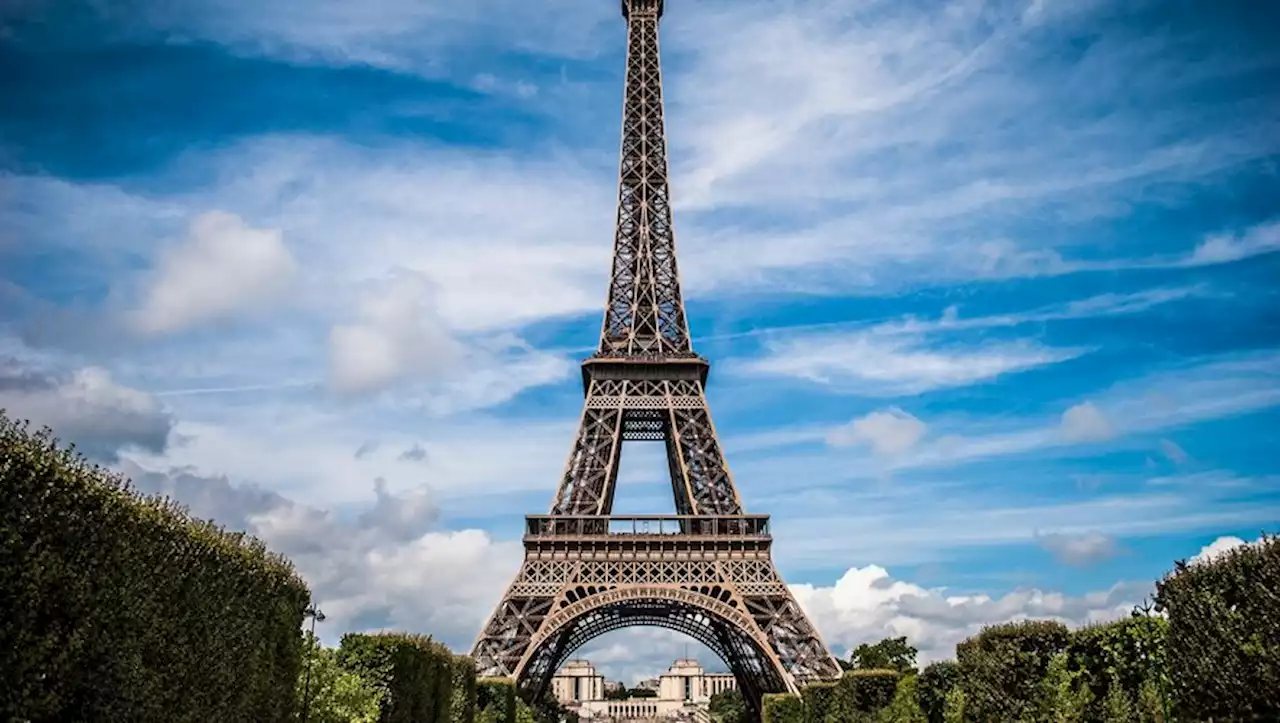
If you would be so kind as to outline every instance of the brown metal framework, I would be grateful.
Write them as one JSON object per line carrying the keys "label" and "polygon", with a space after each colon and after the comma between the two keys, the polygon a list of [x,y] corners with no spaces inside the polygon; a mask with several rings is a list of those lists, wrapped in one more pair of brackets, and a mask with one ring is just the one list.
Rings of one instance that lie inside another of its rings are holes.
{"label": "brown metal framework", "polygon": [[[704,391],[709,364],[693,352],[676,265],[662,111],[658,26],[663,9],[662,0],[622,0],[628,33],[617,226],[611,277],[599,349],[582,367],[586,398],[579,430],[548,515],[527,516],[524,563],[472,649],[482,676],[511,676],[530,699],[544,694],[556,669],[583,644],[609,631],[637,625],[665,627],[693,636],[726,661],[756,716],[763,693],[795,691],[804,683],[839,677],[840,668],[772,565],[768,516],[746,514],[719,445]],[[611,517],[623,441],[661,441],[665,444],[677,515]]]}

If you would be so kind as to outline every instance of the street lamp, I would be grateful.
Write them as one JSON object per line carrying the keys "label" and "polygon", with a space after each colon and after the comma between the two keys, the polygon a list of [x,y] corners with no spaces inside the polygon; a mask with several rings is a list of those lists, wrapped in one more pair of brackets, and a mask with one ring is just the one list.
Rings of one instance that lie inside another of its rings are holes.
{"label": "street lamp", "polygon": [[304,687],[304,697],[301,723],[306,723],[309,709],[309,686],[314,652],[311,648],[314,643],[316,622],[323,622],[325,618],[324,614],[313,603],[304,610],[304,617],[311,618],[310,632],[311,638],[308,642],[308,656]]}

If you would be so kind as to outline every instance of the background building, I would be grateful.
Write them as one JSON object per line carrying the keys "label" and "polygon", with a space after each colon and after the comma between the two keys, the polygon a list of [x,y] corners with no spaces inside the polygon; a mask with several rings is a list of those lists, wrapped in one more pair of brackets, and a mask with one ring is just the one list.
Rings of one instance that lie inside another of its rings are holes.
{"label": "background building", "polygon": [[566,662],[554,676],[552,682],[553,696],[562,703],[604,700],[605,679],[599,675],[588,660],[571,660]]}
{"label": "background building", "polygon": [[712,694],[737,687],[733,676],[728,673],[707,673],[695,659],[675,660],[668,670],[657,678],[643,681],[635,687],[656,690],[658,696],[650,698],[630,698],[619,700],[604,700],[604,692],[609,685],[587,660],[568,661],[553,677],[552,688],[556,697],[562,704],[575,710],[584,721],[696,720],[705,718],[705,712]]}

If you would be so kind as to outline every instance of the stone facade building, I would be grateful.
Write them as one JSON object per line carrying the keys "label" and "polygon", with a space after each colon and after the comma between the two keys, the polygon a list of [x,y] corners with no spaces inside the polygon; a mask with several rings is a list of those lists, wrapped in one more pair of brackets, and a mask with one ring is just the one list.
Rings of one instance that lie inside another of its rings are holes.
{"label": "stone facade building", "polygon": [[733,676],[728,673],[707,673],[696,660],[682,659],[674,662],[666,672],[641,687],[656,690],[658,696],[650,698],[629,698],[621,700],[606,700],[604,694],[610,686],[588,660],[568,661],[555,675],[552,682],[553,694],[562,704],[576,712],[585,721],[635,722],[644,721],[705,720],[707,706],[713,694],[737,687]]}

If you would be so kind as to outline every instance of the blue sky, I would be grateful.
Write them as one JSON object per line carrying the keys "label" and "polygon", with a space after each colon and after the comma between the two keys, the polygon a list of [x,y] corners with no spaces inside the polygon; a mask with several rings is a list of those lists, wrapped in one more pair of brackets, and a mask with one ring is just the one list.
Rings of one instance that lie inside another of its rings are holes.
{"label": "blue sky", "polygon": [[[1221,538],[1252,539],[1280,521],[1280,286],[1280,112],[1276,14],[1262,4],[999,0],[934,3],[670,1],[662,37],[678,248],[695,346],[714,363],[708,396],[747,509],[774,515],[777,562],[835,649],[903,633],[936,658],[983,624],[1020,616],[1055,616],[1073,623],[1123,614],[1168,567]],[[625,28],[615,3],[599,0],[445,2],[308,0],[91,3],[24,0],[0,15],[0,406],[53,427],[91,454],[233,527],[248,528],[297,560],[330,618],[329,633],[387,625],[433,633],[465,649],[517,565],[522,515],[547,509],[582,403],[576,364],[596,344],[612,234]],[[610,634],[586,652],[615,676],[648,673],[680,652],[684,640],[646,631]],[[632,445],[624,457],[618,512],[670,511],[658,449]]]}

